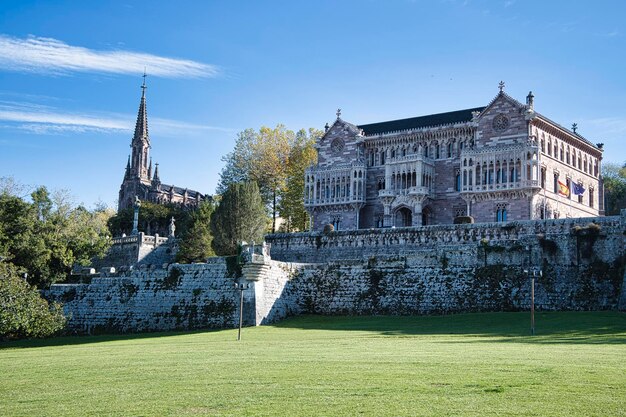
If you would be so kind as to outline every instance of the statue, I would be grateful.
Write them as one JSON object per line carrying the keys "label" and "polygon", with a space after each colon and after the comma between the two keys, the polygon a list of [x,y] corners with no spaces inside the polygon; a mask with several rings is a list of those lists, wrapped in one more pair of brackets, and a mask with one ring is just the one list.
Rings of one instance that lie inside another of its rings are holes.
{"label": "statue", "polygon": [[138,219],[139,209],[141,205],[141,202],[137,195],[136,197],[135,195],[134,208],[133,229],[132,228],[131,235],[137,235],[138,233]]}
{"label": "statue", "polygon": [[175,220],[173,216],[172,216],[170,221],[169,228],[169,232],[168,237],[174,238],[175,236],[175,228],[176,230],[175,224]]}

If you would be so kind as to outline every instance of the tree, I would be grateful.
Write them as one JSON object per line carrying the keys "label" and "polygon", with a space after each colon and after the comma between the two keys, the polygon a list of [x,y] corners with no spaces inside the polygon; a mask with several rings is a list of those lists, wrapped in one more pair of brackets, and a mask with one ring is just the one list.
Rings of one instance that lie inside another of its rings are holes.
{"label": "tree", "polygon": [[211,216],[214,212],[215,208],[212,202],[204,201],[199,206],[191,215],[190,226],[187,232],[182,236],[177,255],[177,262],[188,263],[199,261],[203,261],[207,258],[214,255],[212,247],[212,237],[210,225],[211,221]]}
{"label": "tree", "polygon": [[[291,193],[285,193],[290,167],[290,157],[295,147],[302,147],[304,141],[319,136],[319,131],[309,128],[309,137],[303,129],[297,134],[280,124],[273,129],[266,127],[261,127],[258,132],[250,129],[239,133],[234,150],[222,159],[225,163],[217,189],[217,193],[223,193],[229,184],[246,181],[253,181],[257,182],[264,202],[272,215],[272,232],[276,231],[276,221],[282,199],[286,196],[295,196],[298,192],[303,193],[303,180],[301,186],[301,190],[292,182]],[[301,169],[297,162],[292,168],[292,175]],[[307,216],[303,211],[300,216]],[[302,195],[297,198],[302,200]],[[304,167],[301,174],[304,175]]]}
{"label": "tree", "polygon": [[55,282],[64,280],[69,274],[74,263],[87,264],[92,257],[103,256],[110,244],[108,230],[104,226],[110,213],[90,212],[82,207],[72,209],[67,192],[57,192],[50,194],[45,187],[39,187],[31,194],[32,203],[26,202],[22,198],[6,193],[0,194],[0,252],[11,258],[11,262],[27,271],[29,282],[40,287],[45,287]]}
{"label": "tree", "polygon": [[49,336],[59,331],[65,326],[66,320],[60,304],[56,303],[49,304],[46,300],[41,297],[36,287],[30,285],[20,277],[18,268],[8,262],[0,261],[0,339],[8,339]]}
{"label": "tree", "polygon": [[[182,236],[187,230],[192,211],[188,209],[172,204],[164,205],[153,203],[146,201],[142,201],[139,211],[138,228],[150,236],[156,233],[167,236],[169,223],[172,216],[176,219],[177,233]],[[111,217],[108,223],[109,232],[114,236],[120,236],[124,233],[129,235],[132,230],[134,213],[134,207],[129,207],[118,212],[115,216]]]}
{"label": "tree", "polygon": [[217,255],[236,255],[238,244],[242,241],[254,241],[259,242],[263,240],[267,219],[264,203],[261,197],[258,186],[255,182],[245,182],[230,185],[222,196],[220,203],[211,216],[210,228],[213,235],[212,247]]}
{"label": "tree", "polygon": [[305,170],[317,161],[317,153],[314,146],[317,138],[323,135],[321,131],[314,129],[309,129],[308,132],[303,129],[296,133],[295,139],[290,151],[286,171],[286,181],[280,197],[279,211],[280,215],[285,221],[283,224],[282,229],[287,232],[295,230],[306,230],[308,227],[309,217],[304,207],[304,188]]}
{"label": "tree", "polygon": [[618,164],[607,163],[603,164],[602,173],[602,177],[604,186],[605,198],[605,215],[620,215],[620,210],[626,208],[626,164],[620,167]]}

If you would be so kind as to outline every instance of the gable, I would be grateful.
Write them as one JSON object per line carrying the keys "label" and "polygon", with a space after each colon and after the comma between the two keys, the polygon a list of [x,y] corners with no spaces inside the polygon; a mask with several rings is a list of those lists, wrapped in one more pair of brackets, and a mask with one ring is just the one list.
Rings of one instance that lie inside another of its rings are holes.
{"label": "gable", "polygon": [[318,166],[326,166],[338,164],[344,164],[347,162],[352,162],[358,159],[359,155],[358,147],[362,140],[361,131],[357,126],[344,121],[339,117],[319,140],[317,144],[318,154]]}
{"label": "gable", "polygon": [[482,111],[478,118],[478,137],[476,141],[477,146],[490,146],[515,143],[527,140],[528,124],[524,114],[526,106],[502,92]]}

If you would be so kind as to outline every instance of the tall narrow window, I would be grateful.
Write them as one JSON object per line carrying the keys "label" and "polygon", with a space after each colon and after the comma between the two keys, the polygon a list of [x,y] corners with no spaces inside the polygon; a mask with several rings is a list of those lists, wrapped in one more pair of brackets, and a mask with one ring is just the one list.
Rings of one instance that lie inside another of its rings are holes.
{"label": "tall narrow window", "polygon": [[589,207],[593,208],[594,206],[594,190],[590,188],[589,191]]}
{"label": "tall narrow window", "polygon": [[559,176],[555,174],[554,177],[554,193],[557,194],[559,189],[558,184],[558,180]]}

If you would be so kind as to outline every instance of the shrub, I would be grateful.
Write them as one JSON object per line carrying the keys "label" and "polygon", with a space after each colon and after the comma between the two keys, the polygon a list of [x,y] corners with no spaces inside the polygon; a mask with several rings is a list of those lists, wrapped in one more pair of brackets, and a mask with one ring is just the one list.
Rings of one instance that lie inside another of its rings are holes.
{"label": "shrub", "polygon": [[0,339],[12,339],[50,336],[58,332],[65,327],[66,319],[63,313],[61,304],[57,303],[50,304],[42,298],[36,287],[30,285],[20,277],[17,269],[12,264],[0,262]]}

